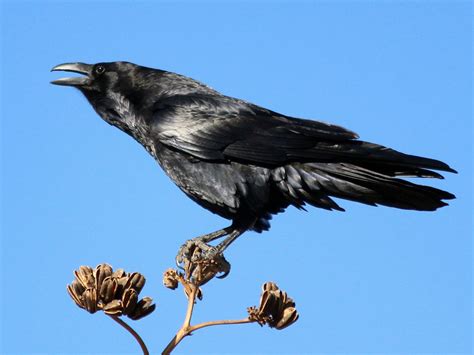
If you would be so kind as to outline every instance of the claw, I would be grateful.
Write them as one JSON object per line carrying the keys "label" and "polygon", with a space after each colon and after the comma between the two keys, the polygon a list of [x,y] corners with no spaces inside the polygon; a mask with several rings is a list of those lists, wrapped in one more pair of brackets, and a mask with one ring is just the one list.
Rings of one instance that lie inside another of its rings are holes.
{"label": "claw", "polygon": [[223,278],[227,277],[230,272],[231,268],[231,264],[227,262],[227,260],[222,256],[223,261],[225,264],[223,266],[223,271],[222,269],[223,274],[218,276],[216,276],[216,278],[221,279],[225,279]]}

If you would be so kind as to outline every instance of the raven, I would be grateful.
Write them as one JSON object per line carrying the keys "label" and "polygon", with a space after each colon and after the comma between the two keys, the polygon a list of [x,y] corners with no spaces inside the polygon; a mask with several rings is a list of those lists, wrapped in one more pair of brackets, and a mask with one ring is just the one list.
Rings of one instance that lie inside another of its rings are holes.
{"label": "raven", "polygon": [[[157,160],[165,172],[184,193],[198,204],[214,213],[232,221],[229,227],[191,240],[205,246],[214,253],[221,253],[246,230],[261,232],[269,229],[271,216],[283,211],[290,205],[302,210],[306,204],[329,210],[345,211],[331,197],[341,198],[375,206],[382,205],[409,210],[432,211],[447,205],[444,201],[455,198],[453,194],[432,187],[414,184],[398,177],[443,178],[435,170],[456,173],[453,169],[441,161],[402,153],[380,145],[359,140],[358,134],[337,125],[287,116],[239,99],[224,95],[204,84],[190,78],[171,72],[145,67],[126,62],[97,63],[99,64],[67,63],[55,66],[52,70],[80,73],[85,76],[57,79],[52,84],[76,87],[81,91],[102,119],[133,137]],[[224,240],[214,248],[205,244],[225,236]]]}

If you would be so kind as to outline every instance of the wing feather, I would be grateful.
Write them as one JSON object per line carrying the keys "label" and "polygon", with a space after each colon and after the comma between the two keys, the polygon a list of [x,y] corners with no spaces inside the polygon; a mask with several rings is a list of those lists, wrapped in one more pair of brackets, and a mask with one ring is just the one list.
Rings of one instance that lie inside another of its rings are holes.
{"label": "wing feather", "polygon": [[162,143],[199,158],[211,160],[246,160],[254,163],[271,164],[280,164],[291,159],[291,152],[305,151],[312,148],[320,141],[341,142],[357,138],[356,134],[342,127],[321,122],[288,117],[243,101],[224,96],[184,95],[162,99],[154,108],[153,112],[152,131]]}

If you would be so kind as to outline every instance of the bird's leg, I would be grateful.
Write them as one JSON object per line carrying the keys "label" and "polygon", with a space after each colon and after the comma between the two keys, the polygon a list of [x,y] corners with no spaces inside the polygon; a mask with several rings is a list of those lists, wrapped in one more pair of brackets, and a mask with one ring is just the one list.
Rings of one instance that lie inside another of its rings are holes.
{"label": "bird's leg", "polygon": [[220,238],[231,233],[233,230],[232,226],[228,226],[230,227],[227,227],[211,233],[203,235],[199,237],[191,239],[192,240],[199,240],[202,242],[207,243]]}
{"label": "bird's leg", "polygon": [[214,252],[217,254],[222,254],[227,247],[246,231],[246,229],[235,229],[231,232],[230,232],[226,238],[214,248]]}

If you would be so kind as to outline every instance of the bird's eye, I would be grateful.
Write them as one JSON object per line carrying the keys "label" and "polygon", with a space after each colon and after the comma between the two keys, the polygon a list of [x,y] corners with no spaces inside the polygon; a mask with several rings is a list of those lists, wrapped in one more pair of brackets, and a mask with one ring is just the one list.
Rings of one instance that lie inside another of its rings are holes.
{"label": "bird's eye", "polygon": [[105,67],[101,65],[98,65],[95,69],[96,74],[100,74],[99,75],[105,72]]}

